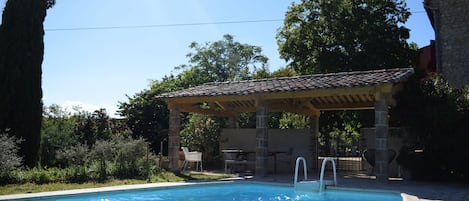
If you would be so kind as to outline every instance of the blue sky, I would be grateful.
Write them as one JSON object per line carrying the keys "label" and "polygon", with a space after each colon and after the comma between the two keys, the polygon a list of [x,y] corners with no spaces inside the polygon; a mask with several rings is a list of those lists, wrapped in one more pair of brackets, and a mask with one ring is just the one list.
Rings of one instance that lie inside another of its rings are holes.
{"label": "blue sky", "polygon": [[[194,41],[200,43],[220,40],[224,34],[232,34],[236,41],[262,47],[264,53],[269,59],[269,70],[273,71],[285,65],[284,61],[279,58],[275,36],[278,28],[282,26],[282,20],[292,0],[173,0],[169,1],[161,0],[57,0],[56,6],[49,10],[45,22],[45,52],[43,64],[43,100],[45,105],[58,104],[70,109],[72,105],[79,105],[87,111],[105,107],[111,116],[115,113],[118,103],[127,101],[126,94],[130,96],[149,87],[149,80],[158,80],[166,75],[179,73],[173,71],[174,66],[187,63],[186,54],[190,52],[189,44]],[[421,47],[429,44],[434,35],[422,5],[422,0],[408,0],[408,5],[413,13],[405,26],[411,29],[410,42],[415,42]],[[193,25],[176,25],[179,24],[188,24],[241,21],[255,21],[258,20],[275,20],[266,22]],[[91,29],[97,27],[115,27],[111,29]],[[76,28],[92,28],[81,30],[66,30]],[[6,0],[0,0],[2,7]]]}

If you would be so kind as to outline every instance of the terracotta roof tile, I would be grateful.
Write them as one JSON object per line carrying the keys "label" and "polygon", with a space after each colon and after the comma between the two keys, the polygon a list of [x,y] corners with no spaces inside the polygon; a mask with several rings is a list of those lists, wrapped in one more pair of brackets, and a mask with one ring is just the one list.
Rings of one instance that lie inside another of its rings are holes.
{"label": "terracotta roof tile", "polygon": [[159,97],[164,98],[190,97],[240,95],[248,95],[260,93],[290,92],[319,89],[356,87],[373,86],[388,83],[394,84],[403,81],[413,74],[413,68],[396,68],[394,69],[388,69],[365,71],[342,72],[338,73],[321,74],[307,75],[291,77],[272,78],[255,80],[221,82],[213,82],[190,88],[163,94]]}

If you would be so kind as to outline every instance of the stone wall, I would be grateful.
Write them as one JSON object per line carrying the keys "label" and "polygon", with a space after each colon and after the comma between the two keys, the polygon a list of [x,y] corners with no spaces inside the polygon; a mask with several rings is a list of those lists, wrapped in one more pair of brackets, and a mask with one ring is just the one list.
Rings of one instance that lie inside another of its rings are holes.
{"label": "stone wall", "polygon": [[[299,155],[305,158],[307,162],[308,169],[314,168],[313,163],[311,148],[312,144],[311,135],[309,129],[269,129],[268,134],[268,152],[277,151],[286,152],[292,149],[292,154],[283,153],[276,156],[276,165],[277,173],[293,173],[296,159]],[[226,128],[222,130],[220,141],[220,152],[225,149],[241,149],[245,151],[252,152],[256,151],[256,129],[232,129]],[[270,154],[266,166],[268,173],[274,172],[274,159]],[[254,155],[248,156],[248,160],[255,160]]]}
{"label": "stone wall", "polygon": [[441,54],[436,56],[440,58],[440,69],[436,69],[440,72],[444,74],[448,81],[452,86],[459,87],[466,85],[469,85],[469,7],[469,0],[426,0],[427,9],[431,10],[436,15],[433,22],[437,44],[437,51]]}

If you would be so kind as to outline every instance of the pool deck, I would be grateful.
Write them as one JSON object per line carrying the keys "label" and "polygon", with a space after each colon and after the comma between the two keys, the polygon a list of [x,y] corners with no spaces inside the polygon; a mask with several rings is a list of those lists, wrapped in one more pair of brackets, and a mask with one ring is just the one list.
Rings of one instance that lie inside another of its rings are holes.
{"label": "pool deck", "polygon": [[[394,191],[403,193],[407,196],[405,200],[414,201],[427,201],[431,200],[454,201],[469,201],[469,184],[460,184],[441,182],[426,182],[412,181],[392,178],[387,182],[382,182],[376,181],[374,177],[363,175],[365,174],[350,173],[346,174],[338,174],[338,187],[353,188],[363,190],[377,190]],[[201,184],[200,180],[195,182],[169,182],[118,186],[70,190],[24,194],[4,195],[0,195],[0,200],[9,199],[32,198],[36,198],[45,196],[66,195],[84,193],[93,193],[107,191],[119,191],[123,190],[136,189],[160,187],[165,187],[181,185]],[[266,177],[258,178],[254,176],[244,175],[233,175],[233,178],[223,179],[226,180],[239,180],[265,182],[284,183],[293,184],[293,175],[269,175]],[[216,174],[219,172],[215,171],[216,172],[204,172],[207,174]]]}

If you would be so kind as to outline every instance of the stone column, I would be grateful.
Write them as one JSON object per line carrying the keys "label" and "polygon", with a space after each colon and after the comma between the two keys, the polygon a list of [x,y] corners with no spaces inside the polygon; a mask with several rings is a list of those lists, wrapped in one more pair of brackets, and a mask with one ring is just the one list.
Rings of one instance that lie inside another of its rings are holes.
{"label": "stone column", "polygon": [[268,107],[266,101],[259,98],[256,101],[256,155],[255,172],[256,176],[265,177],[267,172],[266,168],[268,153],[268,129],[269,125],[268,124],[269,120]]}
{"label": "stone column", "polygon": [[377,97],[375,104],[375,146],[376,151],[375,154],[375,165],[374,170],[378,181],[388,181],[388,147],[387,143],[388,129],[388,107],[386,99],[383,95],[382,97]]}
{"label": "stone column", "polygon": [[318,170],[319,166],[319,159],[318,161],[319,153],[319,145],[318,141],[319,135],[319,112],[318,114],[310,115],[310,126],[311,142],[312,164],[310,167],[315,170]]}
{"label": "stone column", "polygon": [[173,106],[171,108],[170,106],[169,123],[168,144],[169,169],[173,171],[179,171],[179,162],[180,140],[180,110]]}

